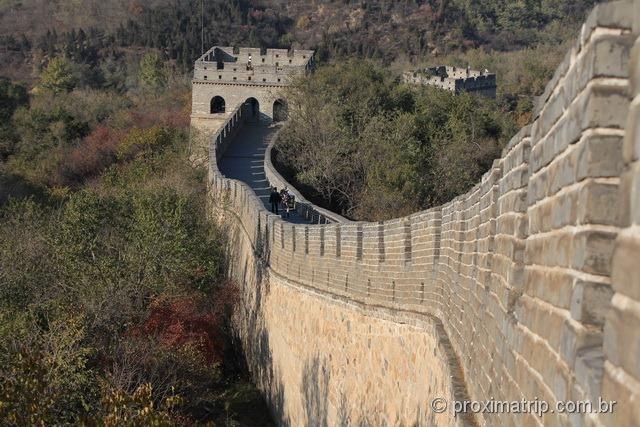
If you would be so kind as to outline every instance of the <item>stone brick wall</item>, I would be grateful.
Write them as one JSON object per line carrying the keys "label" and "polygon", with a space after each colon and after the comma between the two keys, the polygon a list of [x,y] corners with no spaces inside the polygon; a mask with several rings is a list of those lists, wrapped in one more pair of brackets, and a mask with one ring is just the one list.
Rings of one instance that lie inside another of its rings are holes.
{"label": "stone brick wall", "polygon": [[279,189],[288,188],[290,194],[294,195],[296,211],[299,216],[306,219],[313,224],[324,224],[334,222],[341,222],[346,223],[353,222],[333,212],[315,205],[309,201],[296,189],[281,176],[274,165],[272,157],[273,149],[273,143],[277,138],[277,133],[273,140],[269,145],[265,153],[264,168],[266,177],[269,184]]}
{"label": "stone brick wall", "polygon": [[[337,423],[345,412],[350,419],[363,419],[363,414],[380,414],[388,424],[432,424],[640,426],[640,136],[640,40],[640,11],[637,2],[620,1],[597,6],[584,24],[581,34],[539,99],[532,124],[516,134],[480,182],[467,193],[442,206],[402,218],[378,223],[336,223],[321,225],[292,225],[267,212],[245,184],[221,178],[212,152],[209,174],[212,211],[231,226],[232,273],[243,287],[244,312],[237,319],[251,366],[280,420],[291,425]],[[604,398],[618,401],[613,414],[481,414],[457,418],[429,419],[428,402],[433,396],[498,400],[543,399],[550,402]],[[306,399],[310,373],[328,400]],[[221,149],[223,143],[215,142],[211,150]],[[370,337],[379,340],[370,348]]]}
{"label": "stone brick wall", "polygon": [[[622,172],[618,185],[618,201],[609,208],[617,213],[618,232],[613,245],[613,253],[611,263],[611,284],[613,295],[610,308],[606,314],[604,330],[604,372],[601,391],[605,398],[619,400],[621,410],[604,418],[606,426],[627,425],[640,426],[640,215],[640,39],[635,38],[629,62],[629,77],[627,94],[629,103],[625,126],[625,134],[622,142],[623,162]],[[640,3],[635,1],[633,11],[627,10],[626,19],[631,19],[633,23],[633,34],[637,37],[640,32]]]}
{"label": "stone brick wall", "polygon": [[[221,117],[228,117],[229,113],[246,101],[251,98],[255,98],[259,104],[260,116],[269,121],[273,118],[273,105],[275,101],[284,98],[283,91],[284,84],[274,85],[258,85],[246,83],[222,83],[200,80],[193,80],[192,103],[192,118],[196,118],[202,120],[217,120]],[[214,114],[210,114],[210,106],[211,100],[216,96],[221,96],[225,101],[227,113]]]}

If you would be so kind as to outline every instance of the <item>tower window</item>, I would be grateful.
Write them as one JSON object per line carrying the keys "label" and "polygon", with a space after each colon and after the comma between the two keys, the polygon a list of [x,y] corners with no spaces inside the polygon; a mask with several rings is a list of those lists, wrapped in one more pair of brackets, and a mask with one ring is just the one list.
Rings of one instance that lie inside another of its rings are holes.
{"label": "tower window", "polygon": [[204,80],[207,80],[207,75],[204,75]]}
{"label": "tower window", "polygon": [[213,114],[220,113],[224,113],[225,111],[225,100],[220,96],[216,96],[211,100],[210,107],[210,113]]}
{"label": "tower window", "polygon": [[219,75],[219,79],[222,79],[222,75]]}
{"label": "tower window", "polygon": [[235,81],[238,79],[234,76],[233,79]]}
{"label": "tower window", "polygon": [[263,78],[262,81],[265,82],[266,82],[266,78]]}
{"label": "tower window", "polygon": [[251,80],[251,76],[248,76],[248,80],[250,81]]}

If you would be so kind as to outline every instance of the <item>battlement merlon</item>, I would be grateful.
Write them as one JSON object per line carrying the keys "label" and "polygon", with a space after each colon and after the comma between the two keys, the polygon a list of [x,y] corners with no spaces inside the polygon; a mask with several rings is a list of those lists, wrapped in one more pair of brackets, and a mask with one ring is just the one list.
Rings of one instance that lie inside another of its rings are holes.
{"label": "battlement merlon", "polygon": [[314,50],[265,49],[245,47],[239,48],[224,46],[214,46],[197,60],[194,65],[194,81],[225,83],[240,83],[254,85],[273,85],[280,86],[289,84],[292,77],[306,74],[315,68]]}
{"label": "battlement merlon", "polygon": [[267,49],[244,47],[239,48],[219,46],[214,46],[194,62],[196,69],[207,64],[216,64],[219,69],[225,69],[229,66],[240,66],[249,64],[254,67],[262,65],[267,66],[277,66],[283,68],[290,68],[288,67],[308,69],[314,65],[314,50],[290,49],[277,49],[271,48]]}

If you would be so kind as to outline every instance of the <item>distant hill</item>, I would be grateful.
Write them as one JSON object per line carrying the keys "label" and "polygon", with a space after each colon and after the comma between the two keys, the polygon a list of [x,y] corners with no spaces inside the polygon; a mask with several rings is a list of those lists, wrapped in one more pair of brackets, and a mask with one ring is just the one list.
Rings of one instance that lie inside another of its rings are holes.
{"label": "distant hill", "polygon": [[32,81],[40,68],[53,56],[67,55],[77,62],[95,66],[96,52],[109,55],[109,51],[156,49],[187,73],[201,52],[201,33],[200,10],[204,4],[204,47],[223,45],[293,48],[303,47],[316,50],[318,61],[343,60],[349,58],[371,58],[390,67],[395,71],[426,65],[446,64],[489,69],[497,73],[499,95],[506,110],[517,111],[521,122],[528,120],[532,96],[541,90],[565,52],[565,47],[596,0],[343,0],[203,0],[123,0],[0,0],[0,76],[25,82]]}
{"label": "distant hill", "polygon": [[46,33],[47,30],[55,30],[59,32],[69,31],[74,28],[87,28],[92,27],[104,29],[113,29],[126,19],[134,19],[142,14],[144,9],[174,3],[170,0],[25,0],[0,0],[0,35],[18,35],[35,36]]}
{"label": "distant hill", "polygon": [[[205,0],[206,37],[211,43],[246,39],[251,33],[271,31],[268,42],[283,45],[301,45],[320,49],[321,54],[332,55],[340,54],[359,55],[387,60],[405,56],[409,58],[480,46],[501,50],[511,50],[565,39],[568,31],[572,32],[596,0],[532,0],[524,2],[501,0],[487,0],[480,2],[473,0],[370,0],[349,1],[317,0]],[[58,33],[80,28],[95,28],[114,31],[122,24],[126,26],[145,25],[150,40],[163,38],[158,32],[169,32],[174,40],[179,32],[199,32],[200,0],[0,0],[0,36],[6,35],[34,37],[55,29]],[[160,16],[166,25],[152,25]]]}
{"label": "distant hill", "polygon": [[385,61],[403,57],[414,60],[420,57],[446,54],[454,50],[483,46],[492,49],[506,51],[530,47],[542,43],[558,43],[571,37],[586,15],[597,1],[593,0],[530,0],[526,1],[504,0],[422,0],[300,1],[274,0],[282,12],[296,21],[291,31],[291,39],[309,46],[317,46],[331,54],[339,53],[379,58]]}

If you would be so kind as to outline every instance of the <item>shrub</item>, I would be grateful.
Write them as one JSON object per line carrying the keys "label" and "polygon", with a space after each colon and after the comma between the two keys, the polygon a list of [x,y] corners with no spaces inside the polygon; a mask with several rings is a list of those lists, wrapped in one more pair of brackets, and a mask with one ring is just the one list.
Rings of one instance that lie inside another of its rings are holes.
{"label": "shrub", "polygon": [[43,89],[56,93],[69,92],[78,84],[78,77],[75,72],[73,63],[64,57],[57,57],[52,59],[43,70],[40,77],[41,78],[39,86]]}
{"label": "shrub", "polygon": [[116,160],[116,153],[119,142],[122,137],[120,132],[114,130],[104,126],[98,126],[77,146],[69,149],[62,160],[59,171],[60,176],[59,181],[65,185],[77,186],[82,183],[88,178],[95,176],[101,173]]}
{"label": "shrub", "polygon": [[98,401],[98,380],[88,362],[94,350],[84,345],[85,337],[82,317],[69,313],[54,320],[55,315],[48,313],[48,318],[43,314],[41,318],[32,318],[25,323],[20,335],[4,336],[0,348],[0,423],[17,426],[26,425],[47,425],[61,423],[73,423]]}
{"label": "shrub", "polygon": [[131,159],[137,156],[147,157],[154,152],[169,145],[172,141],[173,134],[169,129],[163,126],[155,126],[145,129],[133,128],[123,139],[117,150],[117,155],[119,159]]}
{"label": "shrub", "polygon": [[156,405],[153,398],[153,387],[147,383],[141,385],[134,391],[130,393],[117,389],[107,389],[102,399],[102,409],[101,414],[86,419],[82,424],[91,425],[100,425],[105,427],[134,426],[150,426],[159,427],[179,425],[179,421],[173,412],[176,405],[180,404],[182,400],[179,396],[167,396],[160,405]]}
{"label": "shrub", "polygon": [[167,73],[164,67],[165,66],[165,62],[157,52],[149,52],[143,56],[140,62],[139,80],[142,86],[150,90],[158,90],[165,86],[167,82]]}

